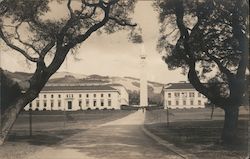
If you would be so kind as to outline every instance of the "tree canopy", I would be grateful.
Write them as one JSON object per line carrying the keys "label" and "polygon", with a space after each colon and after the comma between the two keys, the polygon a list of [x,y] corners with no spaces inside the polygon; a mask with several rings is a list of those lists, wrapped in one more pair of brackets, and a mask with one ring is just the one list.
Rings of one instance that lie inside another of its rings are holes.
{"label": "tree canopy", "polygon": [[[95,32],[108,34],[116,32],[120,30],[129,30],[129,40],[135,43],[140,43],[142,40],[135,23],[132,22],[132,16],[136,1],[132,0],[81,0],[77,1],[69,0],[2,0],[0,3],[0,32],[1,42],[13,50],[13,52],[24,56],[27,61],[36,64],[36,69],[29,81],[29,89],[14,102],[10,106],[4,113],[2,123],[2,131],[3,131],[0,142],[3,141],[20,111],[30,102],[35,99],[48,80],[59,68],[65,59],[66,55],[71,51],[75,49]],[[45,60],[49,55],[51,60]]]}
{"label": "tree canopy", "polygon": [[[241,86],[237,94],[241,96],[244,95],[246,85],[246,77],[245,77],[248,65],[248,41],[249,37],[248,30],[248,2],[244,1],[238,1],[232,0],[228,1],[214,0],[203,1],[179,0],[169,0],[167,1],[157,1],[155,5],[160,14],[159,19],[161,23],[161,36],[158,43],[158,50],[161,52],[165,52],[164,59],[170,69],[175,69],[180,67],[183,69],[183,73],[187,73],[190,81],[196,89],[205,95],[218,106],[224,107],[226,103],[230,103],[233,101],[227,101],[232,94],[235,86],[237,87]],[[245,84],[239,85],[236,83],[240,82]],[[238,104],[243,99],[239,98]]]}
{"label": "tree canopy", "polygon": [[[132,24],[130,16],[133,12],[135,1],[130,1],[108,0],[107,1],[99,0],[66,1],[60,0],[55,1],[45,0],[38,1],[36,0],[6,0],[1,2],[0,6],[1,8],[0,16],[1,16],[0,22],[1,28],[0,33],[1,37],[7,45],[16,51],[24,55],[29,61],[34,62],[43,61],[44,57],[50,52],[55,52],[54,50],[57,46],[61,46],[68,50],[87,39],[92,33],[96,31],[108,33],[113,33],[119,30],[126,29],[130,29],[126,26],[134,27],[137,24]],[[65,10],[68,12],[60,17],[56,14],[55,5],[63,5]]]}
{"label": "tree canopy", "polygon": [[154,4],[159,14],[159,20],[161,24],[160,32],[162,36],[159,38],[158,47],[159,51],[165,53],[163,58],[170,69],[182,68],[184,74],[187,74],[189,80],[196,90],[204,95],[215,105],[225,110],[225,118],[224,127],[222,135],[222,140],[229,143],[235,140],[238,118],[239,108],[248,97],[247,84],[247,71],[249,74],[249,51],[248,47],[249,37],[249,2],[244,0],[165,0],[167,1],[157,0]]}

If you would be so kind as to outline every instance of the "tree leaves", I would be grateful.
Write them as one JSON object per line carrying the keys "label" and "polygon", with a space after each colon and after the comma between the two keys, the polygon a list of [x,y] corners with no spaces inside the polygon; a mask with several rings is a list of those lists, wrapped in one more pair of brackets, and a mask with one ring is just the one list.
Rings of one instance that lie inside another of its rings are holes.
{"label": "tree leaves", "polygon": [[[247,16],[248,8],[249,4],[242,0],[231,0],[227,1],[215,0],[199,1],[191,0],[185,1],[187,0],[157,0],[154,5],[159,14],[159,22],[161,23],[161,27],[160,31],[161,35],[158,42],[158,51],[165,52],[164,59],[170,69],[182,68],[184,72],[189,72],[189,79],[196,89],[207,96],[211,100],[219,105],[223,106],[224,99],[230,101],[237,96],[237,101],[239,102],[244,93],[235,87],[232,86],[238,83],[242,90],[245,84],[239,81],[245,81],[245,73],[247,65],[247,59],[249,59],[248,46],[247,42],[249,39],[247,27],[248,23]],[[213,83],[213,86],[201,84],[201,81],[206,82]],[[222,88],[222,83],[227,85]],[[212,94],[218,94],[217,98]],[[239,92],[237,95],[232,92]],[[240,77],[236,74],[241,74],[241,77]]]}

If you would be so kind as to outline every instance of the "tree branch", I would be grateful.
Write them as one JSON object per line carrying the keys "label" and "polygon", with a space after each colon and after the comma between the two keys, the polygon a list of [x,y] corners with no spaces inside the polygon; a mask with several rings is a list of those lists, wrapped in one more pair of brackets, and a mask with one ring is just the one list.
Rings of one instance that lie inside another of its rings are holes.
{"label": "tree branch", "polygon": [[96,3],[89,3],[85,1],[87,0],[82,0],[82,2],[85,6],[92,7],[96,7],[100,6],[100,3],[102,2]]}
{"label": "tree branch", "polygon": [[94,7],[94,8],[90,14],[81,15],[77,16],[81,19],[85,19],[90,18],[95,14],[97,7]]}
{"label": "tree branch", "polygon": [[43,59],[47,53],[55,46],[55,41],[53,41],[49,43],[42,49],[40,54]]}
{"label": "tree branch", "polygon": [[70,13],[70,17],[74,16],[73,15],[73,11],[71,7],[71,0],[68,0],[67,5],[67,7]]}
{"label": "tree branch", "polygon": [[227,75],[229,79],[232,79],[234,76],[227,68],[223,66],[219,59],[207,52],[209,51],[205,50],[204,49],[205,54],[216,63],[219,68],[221,72]]}
{"label": "tree branch", "polygon": [[84,34],[79,35],[72,40],[72,41],[68,43],[66,47],[68,47],[72,48],[79,43],[83,42],[85,40],[94,32],[106,24],[106,21],[107,23],[109,19],[109,15],[110,7],[104,7],[106,8],[102,8],[105,14],[103,19],[99,22],[90,27]]}
{"label": "tree branch", "polygon": [[6,45],[15,50],[19,52],[24,56],[30,61],[33,62],[37,62],[38,60],[38,58],[31,57],[27,52],[17,46],[12,44],[4,35],[3,30],[2,32],[2,28],[0,28],[0,36],[6,44]]}
{"label": "tree branch", "polygon": [[114,21],[119,25],[124,26],[128,26],[133,27],[137,26],[137,24],[133,24],[129,23],[128,22],[124,20],[120,20],[114,17],[109,17],[109,19]]}
{"label": "tree branch", "polygon": [[16,39],[21,43],[26,46],[27,46],[31,48],[37,53],[39,54],[39,52],[33,45],[23,41],[23,39],[22,41],[19,33],[18,30],[22,23],[22,22],[18,24],[15,28],[15,32],[17,36],[15,39]]}
{"label": "tree branch", "polygon": [[120,0],[111,0],[110,2],[105,2],[103,1],[101,2],[108,6],[110,6],[115,4]]}
{"label": "tree branch", "polygon": [[[236,3],[233,11],[232,26],[233,35],[237,40],[239,44],[239,49],[241,52],[241,56],[238,67],[236,75],[239,78],[244,78],[246,73],[246,69],[249,64],[249,44],[249,40],[246,34],[243,33],[243,26],[242,26],[245,22],[247,17],[240,15],[240,10],[243,8],[241,7],[245,4],[242,4],[242,1],[236,1]],[[240,21],[240,17],[242,16],[243,22]],[[248,5],[247,9],[249,7]],[[243,24],[241,24],[242,22]]]}
{"label": "tree branch", "polygon": [[[175,8],[176,23],[178,28],[180,32],[180,37],[178,41],[179,41],[183,44],[185,53],[187,55],[185,59],[189,67],[188,76],[188,78],[190,82],[198,92],[202,93],[204,95],[210,100],[214,103],[223,108],[225,103],[224,104],[225,100],[224,98],[220,96],[218,97],[213,96],[213,93],[206,87],[204,83],[201,83],[201,82],[197,73],[196,68],[196,59],[194,55],[191,51],[190,44],[189,45],[190,35],[188,31],[189,30],[185,25],[183,21],[184,16],[184,12],[183,1],[179,0],[177,0],[175,3]],[[191,34],[195,32],[199,29],[199,26],[200,22],[198,18],[198,21],[192,29],[191,32]]]}

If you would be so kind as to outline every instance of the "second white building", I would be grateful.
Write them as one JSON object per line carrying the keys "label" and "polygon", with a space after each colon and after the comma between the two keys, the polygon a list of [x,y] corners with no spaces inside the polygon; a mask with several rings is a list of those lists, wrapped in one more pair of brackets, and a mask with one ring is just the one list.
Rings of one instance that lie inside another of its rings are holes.
{"label": "second white building", "polygon": [[172,83],[165,86],[164,87],[162,91],[163,95],[163,99],[164,109],[171,108],[169,109],[173,109],[180,108],[178,109],[189,108],[205,108],[205,106],[208,100],[207,99],[207,98],[197,91],[195,89],[190,83]]}

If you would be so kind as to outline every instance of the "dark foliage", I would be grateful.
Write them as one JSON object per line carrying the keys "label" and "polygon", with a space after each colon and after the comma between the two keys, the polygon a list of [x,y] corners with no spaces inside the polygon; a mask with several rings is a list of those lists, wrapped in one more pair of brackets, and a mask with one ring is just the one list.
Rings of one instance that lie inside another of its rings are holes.
{"label": "dark foliage", "polygon": [[159,40],[158,47],[159,51],[165,52],[164,59],[170,69],[182,68],[184,74],[187,74],[189,80],[195,89],[207,97],[215,105],[225,110],[225,120],[222,138],[225,141],[231,142],[236,133],[239,108],[244,102],[248,98],[246,73],[249,68],[249,52],[248,48],[249,34],[248,30],[249,22],[249,2],[244,0],[209,0],[203,1],[187,0],[167,0],[165,1],[159,0],[154,4],[159,13],[159,18],[161,25],[161,36]]}
{"label": "dark foliage", "polygon": [[1,114],[10,106],[12,102],[18,98],[21,94],[21,90],[19,86],[16,82],[13,81],[5,75],[3,70],[1,68],[0,71],[0,77],[1,81],[0,86],[1,91],[0,92],[0,96]]}

